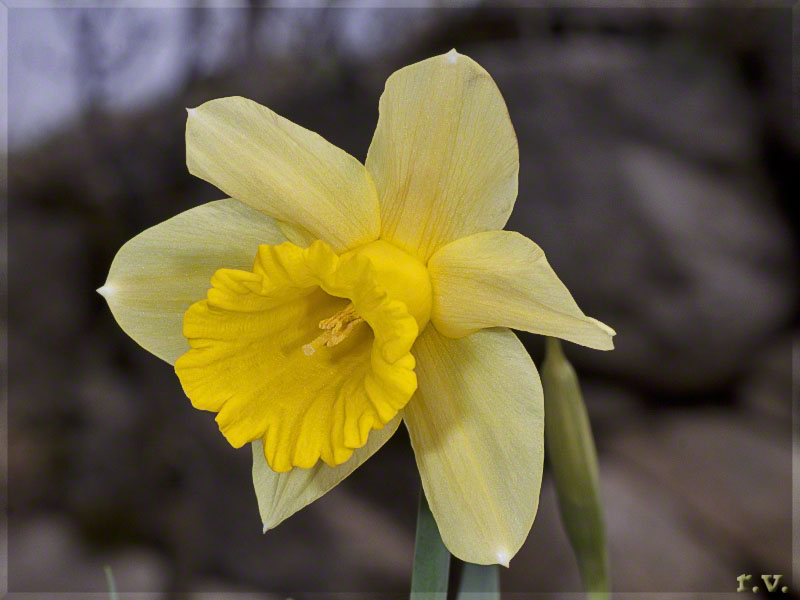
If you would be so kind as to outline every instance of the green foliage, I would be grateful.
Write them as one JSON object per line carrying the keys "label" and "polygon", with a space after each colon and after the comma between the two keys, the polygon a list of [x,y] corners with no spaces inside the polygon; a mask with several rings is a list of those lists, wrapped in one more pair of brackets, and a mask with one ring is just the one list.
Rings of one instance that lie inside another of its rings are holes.
{"label": "green foliage", "polygon": [[547,338],[546,355],[542,368],[542,379],[545,407],[545,434],[546,456],[550,464],[556,488],[562,521],[573,548],[585,587],[590,597],[597,600],[609,597],[610,582],[605,530],[599,487],[597,457],[590,425],[576,373],[564,354],[558,339]]}
{"label": "green foliage", "polygon": [[420,496],[411,587],[411,600],[446,600],[447,594],[450,563],[450,554],[443,542],[423,491],[421,489]]}

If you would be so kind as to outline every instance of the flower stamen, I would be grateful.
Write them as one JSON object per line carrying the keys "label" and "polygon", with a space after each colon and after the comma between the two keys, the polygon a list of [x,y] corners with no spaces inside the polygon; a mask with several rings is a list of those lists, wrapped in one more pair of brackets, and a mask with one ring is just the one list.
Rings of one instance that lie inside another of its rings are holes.
{"label": "flower stamen", "polygon": [[331,347],[340,343],[348,337],[355,327],[355,326],[364,321],[362,317],[358,315],[352,302],[342,310],[330,317],[319,322],[319,328],[325,330],[321,335],[316,338],[310,343],[303,346],[302,349],[306,356],[311,356],[319,347],[323,346]]}

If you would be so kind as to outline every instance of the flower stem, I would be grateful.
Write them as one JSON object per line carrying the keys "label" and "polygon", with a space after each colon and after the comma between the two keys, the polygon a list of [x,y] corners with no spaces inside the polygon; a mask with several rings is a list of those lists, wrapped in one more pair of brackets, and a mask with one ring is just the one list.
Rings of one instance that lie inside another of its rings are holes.
{"label": "flower stem", "polygon": [[411,585],[411,600],[446,600],[447,595],[450,561],[450,555],[441,538],[434,518],[431,512],[423,490],[421,490],[419,504]]}
{"label": "flower stem", "polygon": [[455,600],[500,600],[500,574],[498,565],[481,565],[470,563],[464,563],[458,588],[458,594]]}

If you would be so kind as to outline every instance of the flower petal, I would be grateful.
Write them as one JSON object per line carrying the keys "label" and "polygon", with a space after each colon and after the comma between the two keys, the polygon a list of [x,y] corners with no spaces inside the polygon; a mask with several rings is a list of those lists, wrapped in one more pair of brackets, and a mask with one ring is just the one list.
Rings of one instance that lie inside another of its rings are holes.
{"label": "flower petal", "polygon": [[374,185],[364,166],[357,160],[318,135],[280,116],[258,103],[239,97],[231,97],[209,101],[189,111],[186,130],[187,165],[191,173],[213,184],[231,196],[277,219],[311,233],[314,238],[328,242],[339,253],[378,238],[380,228],[378,204]]}
{"label": "flower petal", "polygon": [[220,268],[251,268],[258,246],[263,243],[278,244],[285,240],[276,222],[271,218],[233,199],[226,199],[205,204],[184,212],[145,231],[130,240],[119,250],[112,263],[106,283],[98,290],[106,299],[113,314],[122,329],[140,345],[160,358],[171,363],[190,348],[182,333],[183,315],[192,303],[205,297],[212,275]]}
{"label": "flower petal", "polygon": [[[403,302],[388,298],[385,292],[375,286],[370,261],[356,256],[341,259],[319,240],[304,250],[290,243],[260,247],[253,272],[225,269],[215,272],[207,299],[191,305],[184,318],[184,333],[192,348],[175,362],[175,370],[194,407],[219,413],[216,419],[223,434],[236,449],[261,437],[266,459],[273,470],[284,473],[293,467],[312,468],[320,458],[331,466],[340,465],[367,442],[370,431],[382,429],[403,408],[417,387],[413,357],[410,352],[419,328]],[[323,322],[352,309],[361,319],[333,345],[317,344]]]}
{"label": "flower petal", "polygon": [[366,165],[375,182],[380,202],[383,237],[426,261],[439,246],[472,233],[503,228],[512,210],[516,198],[519,161],[517,141],[506,106],[498,88],[487,72],[470,58],[451,50],[448,54],[434,57],[401,69],[390,76],[380,100],[378,124],[367,156]]}
{"label": "flower petal", "polygon": [[450,552],[464,561],[481,564],[507,564],[520,548],[530,529],[537,511],[544,452],[544,421],[542,388],[536,368],[514,333],[506,329],[483,330],[458,340],[443,337],[434,328],[428,327],[415,344],[419,389],[405,408],[405,418],[425,492],[443,539]]}
{"label": "flower petal", "polygon": [[252,443],[253,455],[253,480],[260,513],[265,532],[275,527],[287,518],[323,495],[343,480],[378,450],[395,432],[401,420],[401,415],[399,414],[382,429],[371,433],[367,442],[364,446],[354,451],[350,459],[340,465],[332,467],[320,462],[310,469],[293,469],[289,472],[277,473],[271,469],[265,459],[262,441],[258,440]]}
{"label": "flower petal", "polygon": [[429,261],[429,269],[434,293],[432,321],[440,332],[449,337],[462,337],[482,328],[502,326],[560,338],[596,349],[613,350],[613,329],[583,314],[567,289],[549,265],[541,248],[520,233],[507,231],[481,232],[461,239],[441,248]]}

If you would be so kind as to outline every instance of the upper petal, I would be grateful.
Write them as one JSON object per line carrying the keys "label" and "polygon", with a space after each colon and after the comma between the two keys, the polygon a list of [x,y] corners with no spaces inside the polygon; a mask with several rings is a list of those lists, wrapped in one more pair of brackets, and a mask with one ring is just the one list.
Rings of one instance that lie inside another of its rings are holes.
{"label": "upper petal", "polygon": [[439,331],[448,337],[460,337],[486,327],[503,326],[561,338],[596,349],[606,350],[613,349],[614,330],[595,319],[585,316],[548,263],[540,247],[520,233],[506,231],[481,232],[455,241],[441,248],[428,263],[434,295],[431,321]]}
{"label": "upper petal", "polygon": [[186,211],[143,232],[127,242],[117,253],[112,263],[106,282],[99,290],[106,299],[113,314],[122,329],[143,347],[165,361],[172,363],[190,348],[182,332],[184,314],[191,304],[205,297],[212,275],[220,268],[250,268],[259,244],[281,244],[285,239],[276,222],[271,218],[235,200],[227,199],[209,203]]}
{"label": "upper petal", "polygon": [[380,227],[378,203],[373,182],[362,163],[316,134],[291,122],[258,103],[239,97],[230,97],[210,101],[190,110],[186,130],[187,165],[191,173],[217,186],[231,196],[279,220],[295,226],[330,244],[335,251],[340,252],[377,239]]}
{"label": "upper petal", "polygon": [[511,213],[516,198],[519,162],[517,141],[504,100],[490,75],[473,60],[452,50],[447,54],[434,57],[401,69],[390,76],[380,100],[378,124],[367,156],[366,165],[375,182],[380,201],[382,237],[417,255],[425,262],[442,244],[479,231],[502,229]]}
{"label": "upper petal", "polygon": [[521,343],[511,331],[504,329],[484,330],[458,340],[443,337],[429,326],[418,339],[414,349],[417,358],[418,390],[406,407],[404,415],[427,498],[445,544],[451,553],[464,561],[481,564],[508,564],[526,538],[537,511],[544,456],[544,420],[542,388],[536,368]]}

